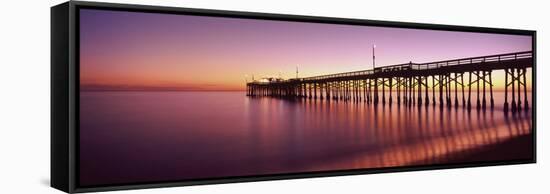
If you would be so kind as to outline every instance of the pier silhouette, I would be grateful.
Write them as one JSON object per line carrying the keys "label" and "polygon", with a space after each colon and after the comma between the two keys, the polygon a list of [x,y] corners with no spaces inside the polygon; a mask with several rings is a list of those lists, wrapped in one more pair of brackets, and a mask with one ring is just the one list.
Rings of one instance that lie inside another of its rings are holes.
{"label": "pier silhouette", "polygon": [[[246,84],[246,95],[251,97],[262,96],[285,98],[300,98],[326,100],[363,102],[376,105],[391,105],[395,103],[399,106],[437,106],[451,108],[461,106],[470,110],[474,105],[477,110],[489,108],[494,109],[493,86],[493,72],[497,70],[505,70],[504,87],[505,95],[503,109],[505,113],[511,112],[513,113],[529,109],[526,74],[528,68],[533,68],[533,55],[532,51],[519,52],[448,60],[425,63],[408,63],[374,68],[374,69],[284,80],[278,79],[263,81],[253,81]],[[471,95],[475,92],[475,100]],[[471,90],[475,84],[475,91]]]}

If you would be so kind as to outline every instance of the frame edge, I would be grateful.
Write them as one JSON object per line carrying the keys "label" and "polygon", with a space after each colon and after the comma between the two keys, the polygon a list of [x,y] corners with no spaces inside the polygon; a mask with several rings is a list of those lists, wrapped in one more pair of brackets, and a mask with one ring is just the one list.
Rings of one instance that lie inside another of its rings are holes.
{"label": "frame edge", "polygon": [[50,14],[50,28],[51,32],[50,37],[50,43],[51,51],[50,55],[51,75],[50,81],[51,91],[50,98],[51,102],[50,146],[50,186],[59,190],[66,192],[71,192],[69,182],[71,178],[70,173],[69,148],[70,150],[69,137],[69,103],[69,89],[68,85],[69,81],[69,57],[70,53],[69,46],[69,6],[70,2],[66,2],[61,4],[51,7]]}
{"label": "frame edge", "polygon": [[[67,125],[67,150],[66,160],[71,162],[65,167],[69,176],[67,189],[62,191],[73,193],[138,189],[160,188],[198,185],[264,181],[283,180],[307,178],[318,178],[339,176],[360,175],[383,173],[407,172],[475,167],[485,167],[505,165],[530,164],[536,163],[536,115],[535,104],[532,107],[534,128],[534,152],[532,160],[512,161],[502,161],[471,164],[450,164],[426,167],[408,167],[388,169],[364,170],[359,170],[332,172],[326,172],[305,174],[301,173],[293,175],[275,175],[196,181],[183,181],[159,183],[111,186],[85,187],[79,187],[76,182],[75,165],[75,144],[76,132],[74,112],[76,94],[75,85],[80,80],[75,80],[75,69],[79,65],[75,60],[75,28],[75,7],[93,7],[139,11],[152,11],[168,13],[184,13],[192,15],[199,14],[205,14],[209,16],[228,17],[306,22],[338,24],[361,25],[434,30],[455,31],[487,33],[529,35],[533,36],[533,47],[534,67],[536,63],[536,30],[509,29],[451,25],[388,21],[382,21],[363,19],[357,19],[296,15],[273,13],[268,13],[188,8],[142,5],[134,4],[124,4],[81,1],[70,1],[63,4],[67,4],[67,17],[64,22],[69,33],[62,37],[67,41],[65,53],[68,54],[66,62],[67,77],[65,95],[70,98],[65,102],[68,113],[67,119],[63,124]],[[54,71],[53,54],[54,50],[53,25],[52,26],[52,103],[54,94],[53,87]],[[533,70],[533,88],[536,88],[536,74]],[[52,137],[53,139],[53,108],[52,104]],[[533,104],[536,103],[536,95],[533,95]],[[53,148],[52,150],[52,161],[53,159]],[[52,188],[54,182],[52,177]]]}

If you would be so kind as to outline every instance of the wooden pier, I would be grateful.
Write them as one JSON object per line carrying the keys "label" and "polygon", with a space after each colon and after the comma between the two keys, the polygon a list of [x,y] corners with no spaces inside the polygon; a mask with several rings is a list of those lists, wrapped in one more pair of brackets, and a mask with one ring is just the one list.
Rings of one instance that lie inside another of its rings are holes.
{"label": "wooden pier", "polygon": [[[533,68],[533,55],[532,51],[466,58],[417,64],[418,63],[410,63],[387,66],[367,70],[284,80],[269,81],[265,82],[253,81],[246,84],[246,96],[264,96],[286,98],[301,98],[325,100],[363,102],[376,105],[390,105],[394,104],[408,106],[436,106],[452,108],[461,106],[469,110],[475,105],[476,109],[494,108],[493,87],[493,72],[502,69],[505,73],[505,95],[503,108],[504,112],[516,112],[529,109],[527,92],[526,75],[527,68]],[[472,96],[473,91],[475,95],[475,100]],[[472,92],[472,85],[476,86]]]}

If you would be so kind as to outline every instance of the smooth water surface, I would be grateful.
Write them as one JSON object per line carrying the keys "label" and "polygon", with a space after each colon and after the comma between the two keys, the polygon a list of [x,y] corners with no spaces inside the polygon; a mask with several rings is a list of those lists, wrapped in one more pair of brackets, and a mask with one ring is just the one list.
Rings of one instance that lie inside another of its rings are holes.
{"label": "smooth water surface", "polygon": [[[261,98],[246,97],[244,92],[80,92],[80,182],[82,186],[91,185],[167,181],[220,177],[368,168],[501,160],[525,159],[532,157],[531,111],[505,116],[502,110],[502,93],[496,93],[495,110],[477,111],[474,107],[470,113],[462,108],[441,109],[437,106],[408,107],[395,105],[375,106],[363,103],[319,100],[288,100],[265,97]],[[520,138],[524,143],[509,144]]]}

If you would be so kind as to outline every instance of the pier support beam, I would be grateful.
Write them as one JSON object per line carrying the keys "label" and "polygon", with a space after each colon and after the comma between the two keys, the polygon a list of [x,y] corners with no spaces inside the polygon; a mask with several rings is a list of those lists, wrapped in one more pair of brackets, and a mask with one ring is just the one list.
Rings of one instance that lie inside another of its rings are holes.
{"label": "pier support beam", "polygon": [[482,79],[483,83],[483,90],[482,105],[482,109],[485,110],[486,108],[486,83],[487,85],[486,77],[487,73],[486,71],[482,71],[483,73]]}
{"label": "pier support beam", "polygon": [[505,98],[503,108],[503,109],[506,114],[509,110],[508,97],[508,84],[509,86],[508,81],[508,69],[505,69]]}
{"label": "pier support beam", "polygon": [[389,77],[391,78],[388,78],[389,84],[389,94],[388,92],[389,98],[389,104],[391,107],[392,103],[392,92],[393,82],[393,78]]}
{"label": "pier support beam", "polygon": [[367,80],[365,79],[366,80],[362,80],[363,92],[363,101],[366,102],[367,102]]}
{"label": "pier support beam", "polygon": [[396,88],[397,92],[397,97],[396,95],[397,101],[397,106],[401,106],[401,77],[397,77],[396,80],[397,78],[396,82],[396,86],[395,86],[397,89]]}
{"label": "pier support beam", "polygon": [[432,103],[435,108],[436,105],[435,89],[435,88],[437,84],[436,82],[435,75],[430,76],[432,77]]}
{"label": "pier support beam", "polygon": [[409,96],[408,90],[409,92],[409,78],[405,77],[404,76],[401,80],[401,84],[403,87],[403,105],[407,105],[409,104],[408,100]]}
{"label": "pier support beam", "polygon": [[478,111],[481,107],[480,94],[480,71],[477,71],[476,74],[476,108]]}
{"label": "pier support beam", "polygon": [[409,101],[407,105],[410,107],[412,106],[413,98],[412,94],[414,93],[413,87],[414,88],[413,84],[413,80],[412,77],[408,77],[407,79],[409,80],[409,84],[407,84],[407,96],[409,99]]}
{"label": "pier support beam", "polygon": [[468,96],[467,109],[470,110],[471,108],[471,93],[472,77],[472,72],[469,72],[468,90]]}
{"label": "pier support beam", "polygon": [[527,100],[527,77],[526,79],[527,69],[525,68],[523,68],[523,94],[524,96],[523,103],[525,103],[524,108],[526,113],[529,109],[529,102]]}
{"label": "pier support beam", "polygon": [[426,76],[424,77],[425,83],[424,81],[425,91],[425,102],[426,106],[429,106],[429,81],[428,76]]}
{"label": "pier support beam", "polygon": [[458,108],[458,74],[456,73],[454,73],[455,76],[453,80],[454,80],[455,84],[455,108]]}
{"label": "pier support beam", "polygon": [[367,104],[370,104],[372,100],[371,89],[371,79],[367,79],[368,84],[367,88],[368,86],[367,91]]}
{"label": "pier support beam", "polygon": [[464,73],[461,73],[461,85],[462,101],[462,107],[465,108],[466,106],[465,96],[464,87]]}
{"label": "pier support beam", "polygon": [[385,87],[386,83],[385,78],[381,78],[382,82],[382,104],[384,105],[386,104],[385,91]]}
{"label": "pier support beam", "polygon": [[417,84],[416,84],[418,88],[418,92],[417,99],[418,106],[419,108],[422,104],[422,78],[423,77],[419,76],[417,78]]}
{"label": "pier support beam", "polygon": [[521,105],[522,107],[521,102],[521,80],[522,74],[521,76],[521,71],[519,68],[515,70],[517,70],[517,90],[518,88],[517,93],[518,93],[517,110],[518,112],[521,111]]}
{"label": "pier support beam", "polygon": [[511,81],[511,83],[510,83],[512,87],[511,91],[512,95],[511,109],[512,113],[515,113],[517,108],[516,103],[515,96],[515,82],[516,78],[514,69],[510,69]]}
{"label": "pier support beam", "polygon": [[443,107],[445,103],[443,100],[443,75],[439,75],[439,107],[442,108],[443,108]]}
{"label": "pier support beam", "polygon": [[451,101],[451,74],[449,73],[450,74],[446,74],[445,81],[446,79],[445,83],[446,99],[448,109],[449,107],[450,109],[452,104]]}
{"label": "pier support beam", "polygon": [[374,104],[377,105],[379,100],[378,97],[378,78],[374,78]]}

